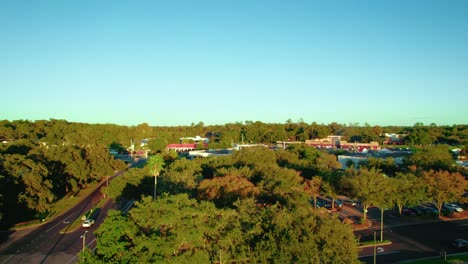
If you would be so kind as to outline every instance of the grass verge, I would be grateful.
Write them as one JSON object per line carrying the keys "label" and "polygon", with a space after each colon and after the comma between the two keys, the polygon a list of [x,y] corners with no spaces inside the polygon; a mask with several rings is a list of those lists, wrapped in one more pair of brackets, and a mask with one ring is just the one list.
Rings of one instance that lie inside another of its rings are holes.
{"label": "grass verge", "polygon": [[74,206],[91,193],[97,189],[100,183],[99,182],[90,185],[85,189],[80,190],[74,195],[70,195],[63,198],[54,203],[52,203],[50,208],[49,213],[36,216],[38,218],[32,220],[16,224],[16,225],[9,229],[12,230],[18,230],[25,229],[39,225],[47,221],[51,220],[65,212],[69,209]]}
{"label": "grass verge", "polygon": [[96,219],[101,210],[100,208],[109,200],[107,199],[103,199],[92,208],[83,215],[81,215],[78,217],[71,223],[65,227],[59,233],[64,234],[69,233],[74,231],[79,227],[81,226],[83,221],[89,218]]}
{"label": "grass verge", "polygon": [[[374,241],[364,241],[359,243],[359,247],[369,247],[374,246]],[[392,243],[390,240],[385,240],[381,241],[376,241],[375,245],[378,246],[384,245],[388,245]]]}

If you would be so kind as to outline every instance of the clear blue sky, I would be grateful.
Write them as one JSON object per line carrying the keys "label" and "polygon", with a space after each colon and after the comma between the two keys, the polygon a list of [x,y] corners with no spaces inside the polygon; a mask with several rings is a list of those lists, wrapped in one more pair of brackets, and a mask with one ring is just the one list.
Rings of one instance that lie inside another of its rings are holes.
{"label": "clear blue sky", "polygon": [[271,123],[284,123],[287,119],[328,124],[332,122],[378,125],[412,125],[417,122],[441,125],[468,124],[468,0],[438,1],[332,1],[257,1],[203,0],[191,1],[31,1],[13,0],[0,2],[0,119],[15,120],[64,119],[75,122],[135,125],[145,122],[153,126],[189,125],[201,121],[208,125],[250,120]]}

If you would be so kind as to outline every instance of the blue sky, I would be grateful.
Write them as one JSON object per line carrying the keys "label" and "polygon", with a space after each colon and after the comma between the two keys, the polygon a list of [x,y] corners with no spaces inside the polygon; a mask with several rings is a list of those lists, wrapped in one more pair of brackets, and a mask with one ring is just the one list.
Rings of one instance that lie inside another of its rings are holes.
{"label": "blue sky", "polygon": [[332,122],[378,125],[412,125],[417,122],[441,125],[468,124],[468,1],[257,1],[26,1],[0,1],[0,89],[3,101],[0,105],[0,119],[17,120],[64,119],[75,122],[133,125],[144,123],[156,126],[175,126],[203,122],[208,125],[250,120],[271,123],[284,123],[287,119],[328,124]]}

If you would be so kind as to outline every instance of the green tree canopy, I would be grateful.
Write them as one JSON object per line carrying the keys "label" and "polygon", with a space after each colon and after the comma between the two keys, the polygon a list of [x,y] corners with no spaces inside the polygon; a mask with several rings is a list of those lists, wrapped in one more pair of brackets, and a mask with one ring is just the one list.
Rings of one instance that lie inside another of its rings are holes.
{"label": "green tree canopy", "polygon": [[457,173],[451,173],[447,171],[434,171],[432,170],[427,172],[423,172],[423,179],[425,183],[427,190],[427,195],[432,201],[439,211],[439,217],[441,214],[442,207],[444,203],[456,201],[461,199],[466,189],[468,189],[468,181],[461,174]]}
{"label": "green tree canopy", "polygon": [[352,171],[353,174],[343,179],[343,184],[348,186],[351,190],[353,197],[358,199],[361,201],[364,212],[363,213],[363,221],[365,222],[367,219],[367,211],[369,207],[373,204],[377,205],[383,200],[383,196],[388,193],[388,191],[391,186],[389,183],[387,178],[378,170],[372,168],[370,169],[362,169],[358,171]]}

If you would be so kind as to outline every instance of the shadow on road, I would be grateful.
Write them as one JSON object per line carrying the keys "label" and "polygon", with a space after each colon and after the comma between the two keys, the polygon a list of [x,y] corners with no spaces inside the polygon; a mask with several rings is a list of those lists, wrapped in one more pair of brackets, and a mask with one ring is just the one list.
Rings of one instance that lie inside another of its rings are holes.
{"label": "shadow on road", "polygon": [[[100,193],[100,188],[97,188],[85,201],[84,207],[82,204],[80,211],[79,210],[78,216],[82,215],[87,211],[90,204],[94,204],[94,202],[93,202],[96,198],[100,199],[102,196],[101,191]],[[40,263],[43,264],[54,251],[64,237],[70,229],[72,227],[73,221],[70,222],[65,229],[64,234],[60,235],[60,237],[54,244],[47,254],[46,254],[44,258]],[[93,214],[93,219],[96,219],[99,214],[100,210],[96,210]]]}

